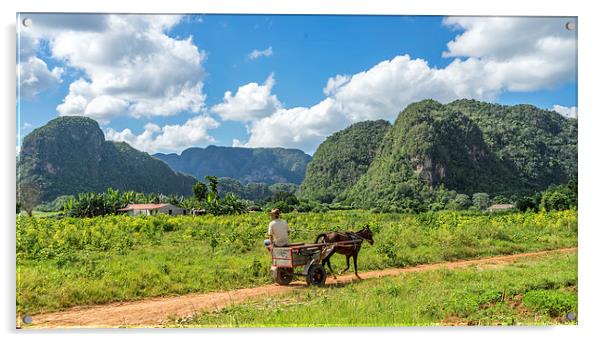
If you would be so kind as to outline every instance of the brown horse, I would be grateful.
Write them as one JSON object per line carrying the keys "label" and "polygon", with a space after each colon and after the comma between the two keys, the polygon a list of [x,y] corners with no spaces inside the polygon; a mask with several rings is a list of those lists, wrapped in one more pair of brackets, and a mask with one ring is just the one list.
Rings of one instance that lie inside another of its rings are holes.
{"label": "brown horse", "polygon": [[333,275],[334,279],[336,279],[336,275],[335,275],[330,262],[330,258],[336,253],[342,254],[346,256],[346,261],[347,267],[343,272],[347,271],[350,267],[349,259],[353,256],[355,274],[358,279],[361,279],[357,272],[357,262],[358,254],[361,248],[362,243],[364,240],[368,241],[371,245],[374,243],[372,231],[370,229],[368,225],[356,232],[332,232],[319,234],[316,238],[315,243],[319,243],[321,238],[323,243],[339,243],[332,252],[325,257],[322,261],[323,266],[327,265]]}

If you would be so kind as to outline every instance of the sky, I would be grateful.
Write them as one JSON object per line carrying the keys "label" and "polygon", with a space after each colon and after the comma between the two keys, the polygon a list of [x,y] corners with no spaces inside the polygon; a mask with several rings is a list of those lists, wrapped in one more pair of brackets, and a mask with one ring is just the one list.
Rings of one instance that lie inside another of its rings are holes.
{"label": "sky", "polygon": [[325,138],[355,122],[380,119],[394,121],[407,104],[427,98],[446,103],[463,97],[504,104],[530,104],[571,117],[577,117],[577,39],[576,18],[537,17],[346,16],[302,15],[142,15],[68,14],[19,14],[17,26],[17,150],[22,137],[58,116],[71,115],[87,116],[97,121],[108,140],[122,141],[149,153],[179,153],[187,148],[212,145],[246,147],[277,147],[298,148],[311,155]]}

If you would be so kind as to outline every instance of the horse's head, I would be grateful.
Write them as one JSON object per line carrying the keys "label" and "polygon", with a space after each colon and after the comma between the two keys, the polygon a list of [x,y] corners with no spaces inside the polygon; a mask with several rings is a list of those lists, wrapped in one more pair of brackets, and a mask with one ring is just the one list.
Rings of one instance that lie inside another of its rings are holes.
{"label": "horse's head", "polygon": [[374,244],[373,235],[372,231],[370,230],[369,225],[366,225],[361,231],[357,233],[360,236],[367,241],[372,245]]}

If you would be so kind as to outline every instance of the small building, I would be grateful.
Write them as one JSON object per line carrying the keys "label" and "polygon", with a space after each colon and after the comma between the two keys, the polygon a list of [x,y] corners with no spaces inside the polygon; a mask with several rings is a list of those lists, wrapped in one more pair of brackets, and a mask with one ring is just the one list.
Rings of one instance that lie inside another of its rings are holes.
{"label": "small building", "polygon": [[512,204],[494,204],[487,208],[487,211],[491,212],[502,211],[510,210],[514,208],[514,205]]}
{"label": "small building", "polygon": [[123,212],[130,216],[145,215],[154,215],[160,213],[173,216],[182,215],[186,215],[186,210],[178,207],[174,205],[167,203],[162,203],[156,204],[150,203],[148,204],[130,204],[124,208],[118,210],[119,212]]}

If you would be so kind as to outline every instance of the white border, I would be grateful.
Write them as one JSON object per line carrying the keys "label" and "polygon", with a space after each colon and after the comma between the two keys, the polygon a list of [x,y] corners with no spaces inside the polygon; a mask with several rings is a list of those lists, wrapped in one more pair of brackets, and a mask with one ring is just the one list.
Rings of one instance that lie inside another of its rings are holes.
{"label": "white border", "polygon": [[[602,304],[599,290],[602,283],[598,264],[601,260],[601,230],[597,213],[598,199],[602,193],[600,178],[600,137],[602,109],[600,91],[597,84],[602,76],[600,69],[600,35],[602,31],[600,14],[591,3],[596,2],[507,0],[498,2],[461,0],[450,1],[418,0],[395,1],[389,0],[349,0],[261,1],[227,0],[218,1],[184,0],[171,1],[151,0],[122,0],[109,2],[56,0],[14,0],[2,2],[2,79],[0,83],[3,108],[2,121],[2,157],[5,163],[2,168],[1,205],[3,223],[1,238],[3,242],[2,259],[4,274],[2,284],[3,306],[1,312],[2,333],[8,338],[34,341],[47,340],[69,341],[82,340],[129,339],[138,337],[131,334],[145,333],[148,340],[163,341],[172,335],[199,340],[212,340],[216,338],[232,338],[238,340],[262,341],[280,339],[284,341],[355,340],[391,339],[408,341],[430,339],[450,341],[507,341],[516,339],[574,341],[596,335]],[[535,328],[521,327],[507,329],[485,328],[421,328],[351,329],[292,329],[160,330],[117,330],[105,331],[109,336],[80,331],[43,332],[19,331],[14,330],[15,288],[14,200],[15,177],[15,24],[16,12],[197,13],[350,14],[461,15],[492,15],[579,16],[579,172],[580,194],[579,223],[579,326],[567,327]]]}

